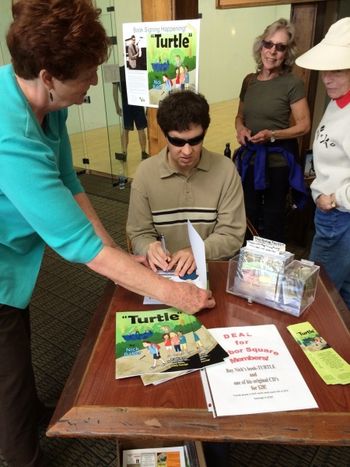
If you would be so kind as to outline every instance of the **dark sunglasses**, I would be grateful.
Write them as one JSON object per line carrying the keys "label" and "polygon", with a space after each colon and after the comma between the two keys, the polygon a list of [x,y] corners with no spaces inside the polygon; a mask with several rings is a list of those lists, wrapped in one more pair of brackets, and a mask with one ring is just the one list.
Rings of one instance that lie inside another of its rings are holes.
{"label": "dark sunglasses", "polygon": [[263,47],[267,49],[271,49],[275,46],[276,51],[281,52],[287,51],[286,50],[288,46],[286,44],[280,43],[275,43],[271,41],[268,41],[262,40],[262,43]]}
{"label": "dark sunglasses", "polygon": [[171,144],[177,147],[182,147],[189,143],[190,146],[194,146],[196,145],[203,141],[205,135],[205,131],[199,135],[195,137],[189,139],[185,139],[169,136],[171,135],[167,134],[167,138],[170,143]]}

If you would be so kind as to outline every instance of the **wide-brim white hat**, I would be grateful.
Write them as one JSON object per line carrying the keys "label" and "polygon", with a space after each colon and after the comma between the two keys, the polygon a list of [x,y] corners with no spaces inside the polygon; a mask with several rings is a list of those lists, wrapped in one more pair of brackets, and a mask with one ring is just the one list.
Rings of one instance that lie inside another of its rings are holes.
{"label": "wide-brim white hat", "polygon": [[296,64],[303,68],[315,70],[335,70],[350,69],[350,17],[346,17],[338,21],[331,26],[323,40],[318,44],[296,59]]}

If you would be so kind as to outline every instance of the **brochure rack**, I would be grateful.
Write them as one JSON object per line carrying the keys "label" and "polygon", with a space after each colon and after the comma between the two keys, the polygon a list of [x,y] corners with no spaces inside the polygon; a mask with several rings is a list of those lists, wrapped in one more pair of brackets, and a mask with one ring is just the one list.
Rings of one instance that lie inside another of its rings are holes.
{"label": "brochure rack", "polygon": [[226,291],[245,298],[249,301],[254,301],[299,317],[303,312],[314,300],[319,270],[319,266],[308,260],[294,260],[292,253],[284,252],[279,255],[257,251],[247,248],[242,248],[238,257],[232,258],[229,263]]}

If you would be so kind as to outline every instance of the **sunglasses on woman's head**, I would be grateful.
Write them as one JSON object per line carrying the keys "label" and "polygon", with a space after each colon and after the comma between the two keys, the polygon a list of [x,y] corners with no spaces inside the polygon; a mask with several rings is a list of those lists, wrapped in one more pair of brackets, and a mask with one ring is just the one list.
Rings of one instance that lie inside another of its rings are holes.
{"label": "sunglasses on woman's head", "polygon": [[182,147],[189,143],[190,146],[194,146],[198,144],[203,141],[205,135],[205,131],[199,135],[195,137],[188,139],[176,138],[178,137],[173,137],[168,134],[166,136],[170,144],[171,144],[177,147]]}
{"label": "sunglasses on woman's head", "polygon": [[272,49],[275,46],[276,51],[281,52],[282,52],[286,51],[287,47],[287,45],[282,43],[275,43],[271,41],[268,41],[262,40],[262,44],[264,48],[268,49]]}

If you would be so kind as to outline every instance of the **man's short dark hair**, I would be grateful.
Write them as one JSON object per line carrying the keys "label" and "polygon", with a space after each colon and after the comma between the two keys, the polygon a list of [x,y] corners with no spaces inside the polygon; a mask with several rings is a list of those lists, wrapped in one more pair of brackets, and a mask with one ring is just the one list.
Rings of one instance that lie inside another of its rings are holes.
{"label": "man's short dark hair", "polygon": [[165,99],[160,102],[157,114],[157,121],[165,136],[169,132],[174,130],[179,132],[189,130],[192,125],[201,125],[205,132],[210,125],[209,105],[204,96],[189,90],[185,90],[183,91],[176,91],[168,95]]}

